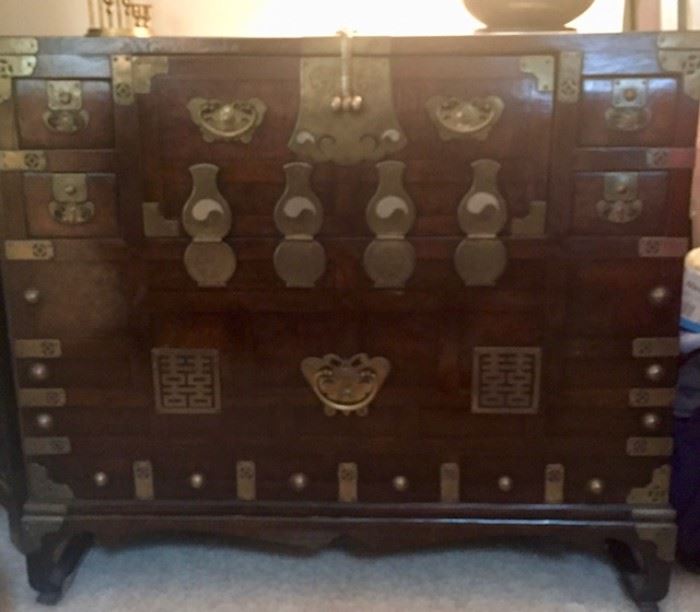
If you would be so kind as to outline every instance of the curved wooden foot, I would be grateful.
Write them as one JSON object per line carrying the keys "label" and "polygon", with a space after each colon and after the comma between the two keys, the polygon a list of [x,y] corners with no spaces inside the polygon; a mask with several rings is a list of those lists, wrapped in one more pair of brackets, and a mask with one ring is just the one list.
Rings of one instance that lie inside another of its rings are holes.
{"label": "curved wooden foot", "polygon": [[658,604],[667,594],[669,590],[672,563],[659,558],[653,547],[632,544],[632,543],[614,540],[608,542],[608,551],[613,562],[619,570],[622,582],[626,590],[642,612],[653,612],[659,609]]}
{"label": "curved wooden foot", "polygon": [[54,605],[58,603],[70,585],[77,569],[84,555],[93,543],[93,537],[89,534],[82,534],[58,541],[45,542],[40,549],[27,555],[27,569],[30,586],[38,593],[37,600],[39,604]]}

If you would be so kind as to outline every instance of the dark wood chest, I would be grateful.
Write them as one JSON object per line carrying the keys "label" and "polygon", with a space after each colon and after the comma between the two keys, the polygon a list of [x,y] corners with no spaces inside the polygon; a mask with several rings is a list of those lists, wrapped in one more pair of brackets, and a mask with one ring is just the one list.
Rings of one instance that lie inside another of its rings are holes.
{"label": "dark wood chest", "polygon": [[0,421],[7,443],[2,473],[17,540],[30,559],[30,576],[39,592],[55,592],[47,560],[63,542],[107,541],[146,532],[205,532],[319,547],[344,535],[371,545],[438,544],[479,536],[546,533],[584,544],[614,542],[638,548],[645,560],[643,587],[629,587],[641,602],[664,596],[674,544],[673,514],[667,510],[672,399],[675,380],[682,259],[689,246],[688,208],[700,92],[699,37],[673,34],[609,36],[484,36],[436,39],[188,40],[0,39],[0,170],[2,271],[9,342],[6,403]]}

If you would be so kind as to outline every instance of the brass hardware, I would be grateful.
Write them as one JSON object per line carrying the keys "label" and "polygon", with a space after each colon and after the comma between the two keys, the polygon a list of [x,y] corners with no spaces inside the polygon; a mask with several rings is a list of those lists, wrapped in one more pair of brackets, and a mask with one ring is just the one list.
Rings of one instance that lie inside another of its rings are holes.
{"label": "brass hardware", "polygon": [[207,414],[221,412],[221,397],[219,355],[217,350],[206,349],[153,348],[151,354],[156,412],[167,414]]}
{"label": "brass hardware", "polygon": [[497,482],[498,489],[502,492],[507,493],[513,491],[514,483],[511,477],[507,476],[501,476]]}
{"label": "brass hardware", "polygon": [[666,457],[671,456],[673,449],[673,438],[665,437],[654,437],[650,438],[634,437],[627,440],[626,448],[628,456],[637,457]]}
{"label": "brass hardware", "polygon": [[205,487],[206,481],[205,476],[200,473],[193,473],[189,478],[189,484],[192,489],[196,490],[200,490]]}
{"label": "brass hardware", "polygon": [[530,201],[529,208],[529,212],[526,216],[518,218],[514,217],[511,221],[511,235],[515,237],[524,238],[536,238],[544,236],[546,232],[547,201]]}
{"label": "brass hardware", "polygon": [[290,476],[289,482],[290,486],[293,490],[298,492],[302,491],[307,488],[309,483],[309,479],[307,475],[303,473],[295,473]]}
{"label": "brass hardware", "polygon": [[634,173],[620,173],[606,173],[605,182],[604,199],[599,201],[596,206],[598,214],[602,219],[618,224],[630,223],[639,217],[643,210],[643,202],[638,197],[638,175]]}
{"label": "brass hardware", "polygon": [[366,248],[363,259],[364,267],[367,274],[373,281],[376,288],[402,288],[413,274],[416,262],[415,248],[404,238],[415,222],[416,214],[415,205],[403,186],[403,175],[405,168],[405,163],[398,161],[387,161],[376,164],[379,175],[379,185],[366,210],[366,218],[368,225],[376,237]]}
{"label": "brass hardware", "polygon": [[227,142],[238,141],[245,144],[250,143],[257,128],[262,124],[267,108],[264,102],[257,98],[252,98],[246,101],[236,100],[229,102],[214,99],[194,98],[187,105],[192,120],[200,129],[203,139],[207,142],[223,141]]}
{"label": "brass hardware", "polygon": [[45,169],[47,165],[47,159],[45,151],[31,150],[6,150],[0,152],[0,171],[40,171]]}
{"label": "brass hardware", "polygon": [[361,112],[364,102],[362,96],[355,94],[352,84],[353,53],[352,44],[353,32],[349,30],[344,30],[337,33],[340,37],[341,58],[340,95],[334,96],[331,101],[331,109],[335,112]]}
{"label": "brass hardware", "polygon": [[23,447],[23,451],[26,456],[43,456],[66,455],[71,453],[71,446],[70,439],[66,437],[25,437],[22,442]]}
{"label": "brass hardware", "polygon": [[357,490],[358,488],[358,468],[356,463],[340,463],[338,467],[338,502],[351,503],[357,502],[358,498]]}
{"label": "brass hardware", "polygon": [[[541,373],[541,349],[537,347],[474,347],[473,354],[471,400],[471,411],[475,413],[496,414],[520,414],[537,413],[539,408]],[[519,380],[517,386],[512,383],[513,379]]]}
{"label": "brass hardware", "polygon": [[630,390],[629,395],[629,405],[632,407],[670,407],[675,397],[676,388],[635,388]]}
{"label": "brass hardware", "polygon": [[17,399],[19,405],[23,407],[59,407],[66,405],[66,393],[64,389],[58,388],[26,388],[18,390]]}
{"label": "brass hardware", "polygon": [[52,429],[54,424],[54,420],[52,415],[47,413],[41,413],[37,415],[35,420],[37,427],[45,431],[48,431]]}
{"label": "brass hardware", "polygon": [[14,340],[14,354],[17,359],[44,358],[44,359],[53,358],[58,358],[62,356],[62,346],[60,340],[50,339],[37,339],[25,340]]}
{"label": "brass hardware", "polygon": [[41,516],[25,514],[21,520],[21,530],[19,536],[19,547],[22,553],[27,554],[37,551],[41,548],[42,544],[44,538],[50,535],[60,533],[63,528],[67,511],[67,505],[59,503],[41,504],[42,509],[49,509],[53,514],[49,515],[45,514]]}
{"label": "brass hardware", "polygon": [[48,104],[48,110],[44,112],[42,117],[45,126],[52,132],[68,134],[73,134],[86,128],[89,122],[89,113],[82,108],[82,86],[80,81],[46,81]]}
{"label": "brass hardware", "polygon": [[32,380],[41,382],[47,380],[49,377],[49,370],[45,363],[37,362],[31,365],[28,370],[28,375]]}
{"label": "brass hardware", "polygon": [[96,487],[101,488],[106,487],[109,483],[109,479],[108,475],[104,472],[100,471],[93,475],[93,481]]}
{"label": "brass hardware", "polygon": [[441,503],[459,503],[460,499],[460,467],[458,463],[443,463],[440,468],[440,481]]}
{"label": "brass hardware", "polygon": [[182,211],[182,224],[185,230],[193,239],[186,249],[184,256],[184,264],[190,276],[201,287],[225,287],[236,270],[237,260],[232,248],[222,240],[232,229],[232,216],[230,207],[219,191],[216,183],[219,168],[211,164],[198,164],[190,167],[193,183],[193,189]]}
{"label": "brass hardware", "polygon": [[302,162],[285,164],[286,188],[274,210],[274,219],[277,229],[284,235],[284,239],[278,246],[274,254],[274,266],[277,274],[285,283],[287,287],[302,288],[312,288],[323,275],[326,268],[326,256],[322,245],[313,238],[321,229],[323,222],[323,210],[322,203],[311,188],[310,179],[314,167]]}
{"label": "brass hardware", "polygon": [[507,252],[502,242],[495,237],[505,227],[508,217],[507,205],[497,186],[497,179],[501,166],[498,162],[486,158],[472,163],[474,175],[470,190],[462,199],[458,208],[458,219],[461,229],[468,236],[458,246],[454,256],[454,264],[458,273],[467,286],[494,286],[505,270],[507,263]]}
{"label": "brass hardware", "polygon": [[642,416],[641,423],[643,428],[651,432],[656,432],[660,427],[662,421],[658,414],[654,413],[647,413]]}
{"label": "brass hardware", "polygon": [[666,286],[658,286],[649,291],[648,298],[650,303],[653,307],[658,308],[665,306],[669,303],[672,297],[672,293],[670,289]]}
{"label": "brass hardware", "polygon": [[546,504],[562,504],[564,500],[565,468],[563,464],[548,464],[545,469],[545,488],[544,499]]}
{"label": "brass hardware", "polygon": [[639,131],[647,127],[652,117],[652,111],[646,107],[648,94],[648,79],[616,79],[613,83],[613,104],[606,112],[605,116],[608,129],[628,132]]}
{"label": "brass hardware", "polygon": [[254,461],[238,461],[236,465],[237,485],[237,498],[242,501],[254,501],[256,498],[256,467]]}
{"label": "brass hardware", "polygon": [[7,260],[20,261],[51,260],[54,256],[54,250],[52,241],[42,240],[7,240],[5,243],[5,257]]}
{"label": "brass hardware", "polygon": [[367,415],[370,406],[381,389],[391,369],[391,363],[383,357],[370,358],[365,354],[358,354],[346,360],[336,355],[330,354],[322,358],[310,357],[303,360],[301,364],[301,371],[314,392],[323,404],[325,412],[329,417],[339,412],[347,416],[353,413],[363,416]]}
{"label": "brass hardware", "polygon": [[53,174],[52,179],[52,189],[54,200],[49,203],[49,210],[52,217],[59,223],[71,225],[84,224],[93,219],[95,212],[95,205],[87,199],[87,182],[85,174]]}
{"label": "brass hardware", "polygon": [[150,26],[152,5],[143,3],[137,3],[132,0],[87,0],[88,6],[89,28],[86,35],[96,37],[151,37]]}
{"label": "brass hardware", "polygon": [[633,340],[632,347],[632,355],[636,358],[655,358],[676,357],[680,354],[679,341],[677,337],[662,337],[660,338],[637,338]]}
{"label": "brass hardware", "polygon": [[[390,59],[381,57],[355,57],[351,59],[346,55],[345,60],[341,57],[303,57],[301,61],[301,90],[300,109],[295,129],[289,143],[289,148],[305,160],[316,162],[332,161],[346,166],[366,161],[377,161],[404,148],[407,140],[394,111]],[[338,96],[337,85],[340,81],[342,90],[345,82],[352,89],[350,103],[346,103],[345,92],[341,91],[340,110],[348,107],[348,112],[337,112],[338,104],[333,102]],[[348,36],[341,36],[341,47],[350,50],[350,40]],[[352,83],[344,79],[343,66],[352,74]]]}
{"label": "brass hardware", "polygon": [[592,494],[597,496],[602,495],[605,489],[605,485],[604,481],[598,478],[594,478],[589,480],[587,484],[587,490]]}
{"label": "brass hardware", "polygon": [[651,237],[644,237],[639,239],[638,250],[640,258],[683,258],[689,249],[689,238]]}
{"label": "brass hardware", "polygon": [[665,71],[682,75],[683,89],[686,95],[696,101],[700,101],[700,45],[692,49],[675,50],[660,49],[658,53],[658,59],[660,67]]}
{"label": "brass hardware", "polygon": [[161,213],[161,206],[159,202],[143,202],[142,207],[144,235],[149,238],[156,237],[178,237],[180,234],[180,223],[178,219],[168,219]]}
{"label": "brass hardware", "polygon": [[43,465],[32,462],[28,462],[26,469],[26,476],[29,493],[29,497],[34,501],[42,500],[59,501],[69,501],[74,499],[74,494],[72,490],[68,485],[53,481],[50,476],[47,468]]}
{"label": "brass hardware", "polygon": [[658,35],[657,44],[660,49],[687,49],[700,48],[700,35],[698,32],[688,31],[681,31],[677,32],[665,32]]}
{"label": "brass hardware", "polygon": [[660,382],[665,376],[665,368],[661,364],[655,363],[648,366],[645,371],[645,377],[651,382]]}
{"label": "brass hardware", "polygon": [[474,98],[470,100],[464,100],[454,97],[437,96],[430,98],[426,104],[428,114],[437,127],[440,138],[444,141],[448,141],[456,139],[471,138],[478,141],[485,141],[493,128],[501,118],[505,106],[503,101],[500,97],[491,95],[485,98]]}
{"label": "brass hardware", "polygon": [[151,461],[145,460],[140,460],[133,463],[134,496],[138,500],[147,501],[155,499],[154,486],[154,480],[153,467]]}
{"label": "brass hardware", "polygon": [[534,76],[537,82],[537,90],[543,93],[552,92],[554,88],[555,60],[553,56],[536,55],[534,56],[525,56],[520,58],[520,70],[524,73],[530,74]]}
{"label": "brass hardware", "polygon": [[658,524],[636,524],[636,532],[641,541],[648,541],[654,544],[656,548],[658,558],[662,561],[670,563],[675,562],[676,553],[677,527],[672,523],[660,525]]}
{"label": "brass hardware", "polygon": [[38,44],[36,39],[7,38],[0,42],[0,105],[12,98],[12,79],[18,77],[24,77],[32,75],[37,65],[37,59],[33,54],[38,53]]}
{"label": "brass hardware", "polygon": [[582,73],[583,67],[583,55],[579,52],[562,52],[560,56],[557,95],[559,103],[570,104],[577,104],[580,98]]}
{"label": "brass hardware", "polygon": [[392,479],[392,487],[398,492],[403,492],[407,491],[409,487],[409,481],[405,476],[399,475]]}
{"label": "brass hardware", "polygon": [[647,486],[638,488],[632,488],[627,496],[626,503],[634,505],[664,505],[668,504],[671,475],[671,468],[669,464],[658,468],[653,471],[651,480]]}
{"label": "brass hardware", "polygon": [[41,295],[38,289],[34,288],[27,288],[23,293],[23,297],[26,303],[33,305],[37,304],[39,302]]}
{"label": "brass hardware", "polygon": [[152,80],[155,76],[167,74],[169,70],[168,58],[164,56],[135,56],[119,55],[112,57],[112,68],[113,94],[114,102],[119,105],[130,105],[134,103],[136,94],[147,94],[151,92]]}

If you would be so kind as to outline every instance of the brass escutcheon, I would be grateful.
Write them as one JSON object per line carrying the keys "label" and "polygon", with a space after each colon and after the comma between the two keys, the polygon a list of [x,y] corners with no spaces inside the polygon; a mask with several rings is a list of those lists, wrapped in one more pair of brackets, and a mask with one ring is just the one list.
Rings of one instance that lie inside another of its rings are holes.
{"label": "brass escutcheon", "polygon": [[194,98],[187,105],[192,121],[200,128],[203,138],[206,142],[225,141],[238,141],[244,143],[250,143],[256,130],[262,124],[267,108],[264,102],[256,97],[245,101],[237,100],[229,102],[214,99]]}
{"label": "brass escutcheon", "polygon": [[43,114],[43,121],[48,130],[57,133],[74,134],[86,128],[89,122],[89,113],[82,108],[82,86],[80,81],[69,80],[61,81],[46,81],[48,108]]}
{"label": "brass escutcheon", "polygon": [[499,121],[505,107],[503,100],[499,97],[494,95],[483,98],[474,98],[470,100],[465,100],[455,97],[434,96],[425,104],[430,117],[437,127],[441,139],[445,141],[464,138],[470,138],[480,141],[485,141],[492,129]]}

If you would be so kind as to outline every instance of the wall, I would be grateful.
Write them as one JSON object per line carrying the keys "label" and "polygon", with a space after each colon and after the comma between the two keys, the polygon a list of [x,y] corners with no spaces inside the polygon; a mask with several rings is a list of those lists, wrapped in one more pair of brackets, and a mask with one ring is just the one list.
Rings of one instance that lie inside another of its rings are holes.
{"label": "wall", "polygon": [[[150,0],[154,6],[153,32],[160,35],[219,36],[276,36],[331,35],[342,27],[351,27],[365,34],[468,34],[480,25],[465,10],[461,0],[431,0],[424,2],[411,0],[278,0]],[[0,35],[82,35],[87,27],[87,0],[0,0]],[[574,25],[581,31],[618,31],[621,27],[624,0],[598,0]]]}

